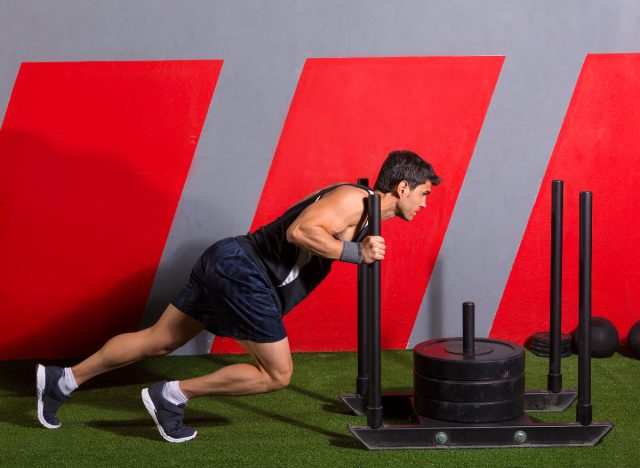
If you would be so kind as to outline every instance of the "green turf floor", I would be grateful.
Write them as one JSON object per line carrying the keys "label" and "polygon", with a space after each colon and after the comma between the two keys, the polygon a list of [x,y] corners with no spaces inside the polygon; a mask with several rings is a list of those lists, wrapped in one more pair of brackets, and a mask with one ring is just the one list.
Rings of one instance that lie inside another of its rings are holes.
{"label": "green turf floor", "polygon": [[[592,361],[594,421],[607,419],[613,422],[614,429],[599,446],[586,448],[366,451],[349,435],[347,424],[364,424],[364,419],[347,414],[335,397],[339,391],[352,391],[355,379],[356,357],[353,353],[305,353],[294,355],[294,377],[288,389],[270,394],[245,397],[212,397],[193,400],[187,410],[186,422],[199,429],[199,438],[181,445],[163,442],[140,401],[140,390],[148,384],[167,379],[182,379],[209,372],[223,365],[247,360],[242,356],[208,356],[155,358],[99,377],[83,386],[59,412],[62,428],[48,431],[38,424],[35,413],[35,362],[0,362],[0,466],[191,466],[364,467],[429,466],[502,467],[636,467],[640,466],[640,400],[637,393],[640,380],[640,362],[619,355]],[[383,353],[383,387],[387,390],[405,390],[411,386],[412,358],[410,351],[388,351]],[[527,389],[546,388],[547,360],[527,354]],[[575,387],[577,378],[577,357],[562,359],[565,384]],[[539,421],[572,421],[575,417],[575,406],[563,413],[534,416]]]}

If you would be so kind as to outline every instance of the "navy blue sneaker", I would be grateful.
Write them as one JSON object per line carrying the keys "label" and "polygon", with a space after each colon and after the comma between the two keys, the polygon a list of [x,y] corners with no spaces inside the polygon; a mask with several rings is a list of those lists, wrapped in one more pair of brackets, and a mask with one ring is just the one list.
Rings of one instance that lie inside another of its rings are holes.
{"label": "navy blue sneaker", "polygon": [[184,442],[192,439],[197,436],[197,430],[183,424],[185,404],[175,405],[166,400],[162,395],[162,391],[166,382],[164,381],[156,384],[149,388],[144,388],[141,393],[142,398],[144,405],[156,424],[161,435],[166,441],[173,442]]}
{"label": "navy blue sneaker", "polygon": [[44,366],[40,364],[37,367],[36,377],[37,383],[37,411],[39,422],[45,427],[49,429],[54,429],[59,428],[61,424],[56,414],[60,407],[70,396],[63,393],[58,384],[59,380],[62,376],[64,371],[62,368],[53,366]]}

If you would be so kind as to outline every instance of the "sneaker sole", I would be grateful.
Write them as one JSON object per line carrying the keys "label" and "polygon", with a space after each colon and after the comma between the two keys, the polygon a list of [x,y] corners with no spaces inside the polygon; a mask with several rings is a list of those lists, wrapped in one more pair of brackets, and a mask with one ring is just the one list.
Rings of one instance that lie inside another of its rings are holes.
{"label": "sneaker sole", "polygon": [[194,439],[198,433],[196,430],[192,436],[181,438],[174,438],[168,435],[164,430],[157,419],[156,415],[157,411],[153,402],[150,396],[147,388],[144,388],[141,393],[142,400],[145,407],[149,414],[152,418],[156,425],[163,439],[169,442],[175,443],[179,443]]}
{"label": "sneaker sole", "polygon": [[61,424],[55,425],[48,423],[44,417],[43,412],[43,401],[42,399],[46,383],[46,375],[45,368],[42,364],[38,364],[36,373],[37,389],[37,413],[39,422],[46,428],[51,429],[55,429],[59,428]]}

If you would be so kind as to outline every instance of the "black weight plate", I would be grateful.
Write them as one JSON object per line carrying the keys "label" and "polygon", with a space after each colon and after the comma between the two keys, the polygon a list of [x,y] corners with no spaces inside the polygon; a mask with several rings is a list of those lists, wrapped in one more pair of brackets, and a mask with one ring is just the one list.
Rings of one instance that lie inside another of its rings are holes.
{"label": "black weight plate", "polygon": [[[547,358],[550,357],[550,353],[548,352],[532,351],[533,354],[539,357]],[[574,353],[570,350],[568,351],[563,352],[560,354],[560,358],[565,358],[569,357]]]}
{"label": "black weight plate", "polygon": [[[540,357],[549,357],[550,355],[550,351],[548,350],[542,350],[532,349],[530,348],[532,353]],[[572,351],[573,350],[569,349],[567,350],[561,351],[560,356],[562,358],[570,357],[572,355]]]}
{"label": "black weight plate", "polygon": [[[533,339],[528,342],[531,344],[535,344],[535,345],[548,347],[550,346],[550,342],[548,341],[534,340]],[[560,343],[561,346],[570,346],[572,341],[568,340],[569,341],[562,340]]]}
{"label": "black weight plate", "polygon": [[506,379],[474,381],[448,380],[436,379],[423,376],[418,373],[414,372],[414,391],[427,398],[446,401],[463,402],[482,402],[493,401],[512,400],[516,398],[524,392],[525,384],[525,378],[524,374]]}
{"label": "black weight plate", "polygon": [[[528,345],[528,348],[533,349],[535,349],[541,351],[549,351],[551,347],[547,346],[543,346],[533,343],[532,343]],[[570,350],[571,347],[570,344],[566,344],[568,345],[561,345],[559,349],[562,351]]]}
{"label": "black weight plate", "polygon": [[[543,346],[531,343],[533,344],[528,344],[528,348],[533,349],[534,349],[541,351],[549,351],[551,347],[547,346]],[[569,350],[571,349],[571,345],[563,345],[559,347],[560,351],[563,351]]]}
{"label": "black weight plate", "polygon": [[[531,339],[529,342],[531,344],[535,344],[541,346],[546,346],[546,347],[550,346],[550,342],[546,341],[536,340]],[[560,345],[562,346],[566,346],[571,344],[571,340],[561,340]]]}
{"label": "black weight plate", "polygon": [[476,338],[475,343],[476,354],[472,356],[465,356],[462,351],[462,338],[440,338],[419,343],[414,349],[414,371],[424,376],[438,379],[453,380],[468,380],[472,381],[508,379],[515,376],[521,376],[524,372],[524,348],[514,343],[484,338]]}
{"label": "black weight plate", "polygon": [[[548,343],[541,343],[532,341],[528,343],[529,346],[533,346],[537,347],[541,349],[550,349],[550,344]],[[561,349],[565,348],[566,349],[570,348],[571,344],[570,342],[563,342],[559,345]]]}
{"label": "black weight plate", "polygon": [[520,417],[524,414],[524,391],[519,397],[513,400],[509,400],[493,402],[474,402],[468,403],[444,401],[426,398],[417,393],[414,396],[414,405],[417,412],[421,415],[429,418],[447,421],[466,423],[490,423],[503,421]]}
{"label": "black weight plate", "polygon": [[[530,337],[533,339],[539,339],[547,341],[549,341],[550,337],[550,332],[546,331],[548,332],[539,332],[535,333]],[[571,335],[567,333],[561,333],[561,340],[571,339]]]}
{"label": "black weight plate", "polygon": [[[541,357],[550,357],[550,351],[546,350],[541,350],[531,349],[530,351],[535,355]],[[563,358],[571,356],[573,354],[572,350],[568,349],[570,350],[561,351],[559,354],[560,357]]]}
{"label": "black weight plate", "polygon": [[[545,345],[549,345],[550,341],[550,332],[538,332],[531,336],[530,341],[534,343]],[[571,343],[571,335],[562,332],[561,336],[561,340],[560,340],[562,344],[567,343]]]}

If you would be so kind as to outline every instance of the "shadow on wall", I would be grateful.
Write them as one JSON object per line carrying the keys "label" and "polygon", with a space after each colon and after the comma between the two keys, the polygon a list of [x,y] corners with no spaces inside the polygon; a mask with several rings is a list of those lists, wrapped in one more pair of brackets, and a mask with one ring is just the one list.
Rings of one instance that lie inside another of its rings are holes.
{"label": "shadow on wall", "polygon": [[428,322],[427,329],[429,332],[429,339],[442,337],[445,329],[445,322],[444,299],[443,295],[444,289],[444,263],[437,257],[429,283],[428,290],[428,304],[426,308],[427,312],[426,314]]}
{"label": "shadow on wall", "polygon": [[[232,235],[239,235],[241,232],[230,232],[229,223],[237,214],[231,210],[225,211],[224,206],[215,206],[208,200],[195,199],[182,197],[183,202],[189,209],[182,211],[183,218],[178,228],[173,229],[183,238],[187,237],[189,242],[184,242],[173,248],[171,238],[167,242],[167,247],[157,271],[140,326],[144,328],[151,326],[156,322],[173,298],[177,295],[187,282],[191,271],[194,265],[203,252],[211,245],[223,238]],[[203,331],[189,342],[176,350],[172,354],[181,355],[209,354],[215,336],[207,331]],[[180,234],[181,228],[187,231]]]}
{"label": "shadow on wall", "polygon": [[[137,329],[166,240],[180,195],[179,191],[167,189],[165,183],[173,176],[157,164],[137,160],[127,161],[122,155],[69,149],[31,133],[3,129],[0,133],[0,223],[3,227],[0,239],[0,295],[3,305],[0,315],[4,325],[0,333],[0,359],[61,358],[82,357],[96,350],[113,335]],[[109,147],[108,142],[99,142],[100,147]]]}
{"label": "shadow on wall", "polygon": [[177,295],[187,282],[192,268],[202,253],[212,244],[219,239],[212,239],[210,240],[192,240],[179,246],[173,252],[166,254],[163,261],[157,271],[154,283],[154,287],[148,301],[144,315],[141,322],[141,328],[145,328],[154,324],[164,311],[172,299]]}
{"label": "shadow on wall", "polygon": [[[181,245],[163,261],[157,273],[151,293],[141,321],[140,328],[146,328],[154,324],[162,314],[170,302],[180,291],[183,286],[187,283],[191,269],[204,250],[216,240],[210,241],[193,241]],[[172,355],[187,355],[208,354],[213,343],[214,335],[204,330],[191,340],[175,350]]]}

